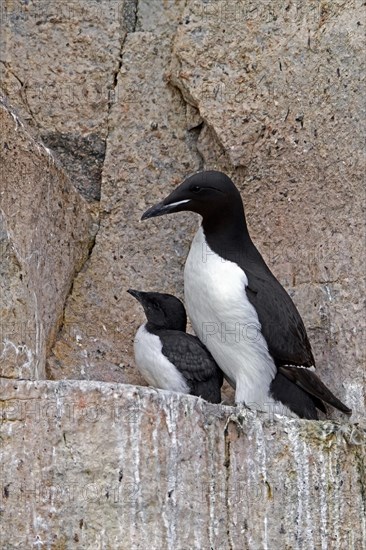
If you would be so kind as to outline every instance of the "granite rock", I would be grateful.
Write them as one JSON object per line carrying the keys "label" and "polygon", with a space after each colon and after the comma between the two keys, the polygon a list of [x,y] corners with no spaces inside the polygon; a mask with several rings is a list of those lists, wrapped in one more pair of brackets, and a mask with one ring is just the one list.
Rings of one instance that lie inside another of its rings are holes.
{"label": "granite rock", "polygon": [[127,33],[135,27],[136,0],[101,2],[85,0],[62,3],[54,1],[37,0],[33,2],[23,2],[19,0],[12,0],[1,4],[1,20],[2,24],[0,70],[1,84],[5,93],[17,108],[21,117],[37,131],[45,144],[53,150],[72,179],[74,185],[88,201],[98,201],[100,196],[101,175],[105,151],[105,141],[108,134],[108,113],[115,99],[114,94],[115,82],[120,62],[120,53]]}
{"label": "granite rock", "polygon": [[190,549],[251,550],[281,548],[329,548],[362,549],[366,543],[365,504],[365,427],[328,422],[313,422],[261,415],[228,407],[208,404],[198,398],[133,386],[81,381],[36,382],[4,381],[0,384],[1,438],[0,473],[1,547],[5,549],[26,548],[91,549]]}
{"label": "granite rock", "polygon": [[67,177],[57,164],[50,151],[41,143],[34,139],[29,128],[23,124],[11,108],[0,102],[0,124],[1,128],[0,145],[1,177],[0,200],[0,263],[1,269],[0,288],[1,328],[0,349],[0,376],[4,377],[30,379],[45,378],[45,362],[62,320],[64,303],[76,272],[80,269],[87,258],[91,242],[90,227],[90,218],[85,202],[74,189]]}

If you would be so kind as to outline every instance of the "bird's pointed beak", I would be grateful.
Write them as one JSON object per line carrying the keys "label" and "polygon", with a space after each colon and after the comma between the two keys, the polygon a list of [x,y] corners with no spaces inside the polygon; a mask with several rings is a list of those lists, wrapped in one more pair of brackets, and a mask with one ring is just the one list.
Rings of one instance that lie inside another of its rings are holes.
{"label": "bird's pointed beak", "polygon": [[160,216],[165,214],[168,213],[168,209],[166,205],[165,206],[163,201],[161,201],[161,202],[151,207],[142,214],[141,220],[145,220],[146,219]]}
{"label": "bird's pointed beak", "polygon": [[183,199],[179,198],[179,187],[175,190],[162,201],[146,210],[142,216],[141,220],[160,216],[171,213],[178,212],[186,208],[183,206],[190,202],[191,199]]}
{"label": "bird's pointed beak", "polygon": [[132,289],[128,289],[127,292],[137,300],[140,302],[142,298],[144,293],[143,292]]}

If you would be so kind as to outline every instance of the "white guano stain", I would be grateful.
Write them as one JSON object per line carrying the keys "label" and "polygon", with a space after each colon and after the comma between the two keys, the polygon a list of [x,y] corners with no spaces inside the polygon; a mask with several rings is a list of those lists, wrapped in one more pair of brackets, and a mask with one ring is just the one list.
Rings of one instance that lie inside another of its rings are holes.
{"label": "white guano stain", "polygon": [[35,319],[36,333],[35,342],[35,346],[36,358],[34,366],[34,375],[37,380],[39,377],[39,367],[41,359],[42,354],[43,334],[43,326],[39,316],[39,308],[37,295],[35,291],[33,291],[34,300],[35,304],[35,313],[34,311]]}
{"label": "white guano stain", "polygon": [[177,434],[177,425],[179,417],[178,398],[175,394],[167,394],[164,398],[164,410],[166,421],[167,430],[170,437],[170,442],[169,453],[167,459],[167,493],[165,496],[165,504],[163,510],[163,518],[166,530],[167,542],[167,546],[168,550],[176,550],[177,544],[177,511],[176,492],[178,485],[178,478],[177,480],[179,457]]}
{"label": "white guano stain", "polygon": [[288,438],[292,448],[297,481],[297,538],[302,544],[302,548],[310,550],[314,550],[313,530],[312,521],[309,510],[310,500],[310,485],[309,462],[308,448],[304,440],[300,437],[298,425],[292,421],[289,421],[288,428]]}
{"label": "white guano stain", "polygon": [[[132,478],[131,490],[129,492],[129,500],[131,533],[132,537],[131,540],[135,540],[138,535],[139,528],[138,523],[146,524],[141,491],[142,491],[140,473],[140,445],[142,444],[141,437],[141,424],[143,417],[141,413],[141,400],[139,394],[133,396],[134,401],[132,412],[130,409],[127,419],[129,446],[130,444],[132,459],[132,463],[133,467],[131,472]],[[135,408],[136,406],[136,412],[140,411],[139,415],[134,413]]]}
{"label": "white guano stain", "polygon": [[[263,488],[263,492],[265,495],[266,484],[268,483],[267,474],[266,446],[266,442],[263,430],[263,424],[260,419],[256,418],[255,422],[256,426],[256,446],[261,482]],[[268,523],[267,510],[268,506],[267,503],[268,499],[264,497],[265,507],[263,521],[263,534],[262,538],[263,550],[270,550],[268,542]]]}
{"label": "white guano stain", "polygon": [[[157,492],[159,505],[161,506],[162,481],[164,485],[164,480],[162,480],[161,465],[159,454],[160,450],[160,436],[162,432],[161,427],[161,416],[159,413],[154,419],[154,421],[151,436],[152,446],[151,455],[152,467],[156,473],[156,477],[158,484]],[[159,528],[154,529],[147,533],[147,541],[145,541],[150,543],[152,548],[157,548],[161,545],[162,535],[161,529],[159,524]]]}
{"label": "white guano stain", "polygon": [[320,495],[320,528],[321,550],[328,550],[328,506],[327,483],[327,474],[325,461],[325,457],[323,453],[319,453],[320,479],[320,485],[319,489]]}

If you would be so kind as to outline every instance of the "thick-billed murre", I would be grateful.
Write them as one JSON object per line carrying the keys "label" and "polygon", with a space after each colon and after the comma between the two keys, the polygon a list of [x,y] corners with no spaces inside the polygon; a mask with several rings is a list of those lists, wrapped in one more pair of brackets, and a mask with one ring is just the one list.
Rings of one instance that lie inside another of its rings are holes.
{"label": "thick-billed murre", "polygon": [[293,413],[302,418],[318,419],[317,408],[325,412],[323,401],[347,414],[351,414],[351,410],[335,397],[314,373],[315,363],[311,348],[302,319],[291,298],[273,275],[250,238],[245,217],[243,203],[239,192],[229,177],[218,171],[199,172],[188,178],[160,203],[150,208],[143,214],[142,219],[183,211],[191,211],[202,215],[202,224],[193,241],[186,261],[184,275],[184,285],[186,308],[196,334],[209,350],[229,381],[236,389],[235,401],[251,408],[287,414]]}
{"label": "thick-billed murre", "polygon": [[195,395],[213,403],[221,403],[221,388],[223,381],[223,375],[210,353],[198,338],[186,332],[187,317],[184,306],[180,300],[173,295],[153,292],[145,292],[129,289],[129,293],[138,300],[143,307],[147,320],[137,331],[134,343],[134,350],[137,367],[145,379],[150,385],[163,389]]}

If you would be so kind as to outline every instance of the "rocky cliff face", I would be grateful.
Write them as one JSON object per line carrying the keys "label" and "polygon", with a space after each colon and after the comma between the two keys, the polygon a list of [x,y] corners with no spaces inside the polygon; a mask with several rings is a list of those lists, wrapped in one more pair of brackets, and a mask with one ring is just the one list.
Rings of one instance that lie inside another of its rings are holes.
{"label": "rocky cliff face", "polygon": [[0,376],[8,378],[31,379],[45,378],[46,359],[49,354],[58,329],[62,323],[65,300],[70,291],[74,277],[87,258],[91,236],[90,216],[85,203],[62,170],[58,167],[52,152],[34,138],[14,112],[2,101],[0,108],[1,135],[0,139],[1,173],[0,231],[1,273],[1,313]]}
{"label": "rocky cliff face", "polygon": [[[1,398],[45,405],[63,392],[91,403],[113,402],[111,382],[124,407],[137,406],[138,422],[125,426],[117,419],[106,443],[101,422],[93,433],[107,457],[91,442],[86,423],[71,427],[73,442],[63,442],[65,416],[58,420],[56,436],[46,444],[47,459],[42,461],[37,447],[55,427],[56,417],[47,415],[46,422],[11,422],[5,412],[1,441],[6,443],[5,470],[12,452],[15,466],[38,463],[34,480],[55,487],[54,476],[89,483],[87,470],[95,467],[97,484],[103,479],[102,462],[121,467],[116,456],[123,456],[137,489],[130,512],[115,508],[109,521],[110,501],[89,506],[82,500],[69,509],[62,500],[47,517],[51,503],[35,500],[24,502],[32,527],[3,532],[4,549],[37,545],[46,548],[110,548],[123,547],[144,548],[152,539],[170,548],[271,548],[280,539],[287,548],[361,548],[365,541],[364,435],[349,445],[351,426],[283,421],[269,425],[252,416],[225,427],[231,409],[220,409],[207,432],[202,403],[197,410],[193,399],[116,386],[120,383],[144,384],[133,365],[132,339],[144,316],[126,290],[130,287],[171,292],[182,297],[182,267],[199,219],[187,214],[140,223],[141,213],[195,170],[215,168],[226,171],[241,189],[252,237],[281,282],[291,294],[304,319],[322,379],[354,410],[353,421],[364,421],[366,395],[364,282],[365,238],[364,142],[361,128],[365,121],[362,2],[233,2],[136,0],[68,3],[4,1],[1,6],[1,161],[0,237],[1,251]],[[196,431],[199,444],[188,458],[201,464],[200,473],[209,485],[203,504],[193,490],[194,476],[187,467],[179,483],[192,492],[192,500],[177,500],[157,466],[161,458],[167,473],[180,471],[178,455]],[[231,506],[232,482],[226,465],[243,475],[246,497]],[[13,521],[18,490],[4,489],[12,478],[2,475],[7,517]],[[281,506],[272,508],[271,479],[275,481]],[[160,406],[176,427],[161,428]],[[166,455],[156,446],[159,439],[174,450]],[[141,441],[147,441],[145,458],[138,464]],[[267,440],[261,447],[251,442],[261,432]],[[221,481],[220,492],[211,487],[216,471]],[[56,382],[8,382],[4,379],[51,380]],[[27,441],[24,458],[19,455],[22,436]],[[101,383],[64,383],[67,378]],[[89,531],[76,531],[76,517]],[[69,461],[65,451],[78,455],[77,463]],[[280,471],[289,471],[289,481],[280,480]],[[258,483],[266,494],[254,497]],[[152,403],[147,425],[145,404]],[[50,535],[57,529],[62,533],[57,541]],[[227,438],[233,438],[229,459]],[[66,444],[60,456],[51,454]]]}
{"label": "rocky cliff face", "polygon": [[365,431],[354,425],[258,417],[254,414],[204,402],[198,398],[133,386],[83,381],[47,382],[6,381],[2,384],[0,396],[3,422],[1,429],[3,462],[0,536],[1,548],[94,549],[216,549],[252,550],[280,548],[303,549],[322,548],[363,549],[366,542],[365,503]]}

